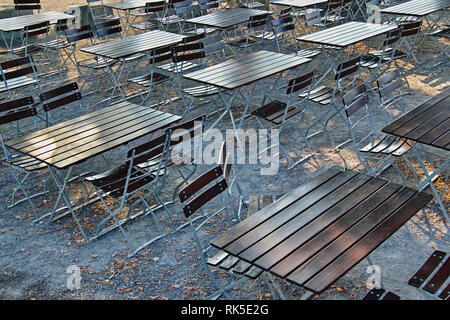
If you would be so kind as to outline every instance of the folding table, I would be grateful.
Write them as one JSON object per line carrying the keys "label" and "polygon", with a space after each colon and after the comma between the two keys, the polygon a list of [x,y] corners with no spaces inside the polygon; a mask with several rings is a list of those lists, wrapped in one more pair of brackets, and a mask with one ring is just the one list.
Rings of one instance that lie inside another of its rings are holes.
{"label": "folding table", "polygon": [[[25,27],[40,23],[48,22],[51,24],[56,24],[58,20],[63,19],[74,19],[75,16],[67,14],[54,11],[48,11],[50,12],[45,12],[34,14],[12,17],[8,18],[0,19],[0,31],[2,35],[3,40],[8,50],[12,49],[14,38],[14,32],[22,31]],[[9,32],[12,33],[10,41],[8,42],[4,34]]]}
{"label": "folding table", "polygon": [[[435,29],[439,29],[438,23],[442,20],[446,23],[446,17],[445,17],[447,10],[450,6],[450,1],[446,0],[413,0],[394,6],[390,7],[380,10],[380,13],[387,14],[395,16],[411,16],[416,17],[419,19],[425,19],[426,25],[421,34],[425,35]],[[420,46],[425,38],[425,37],[419,42],[418,47]],[[430,15],[439,12],[434,18]]]}
{"label": "folding table", "polygon": [[[74,211],[78,208],[73,207],[66,189],[67,185],[72,179],[72,171],[75,166],[115,148],[161,129],[179,121],[181,117],[124,101],[114,105],[109,108],[90,113],[4,142],[6,146],[42,162],[46,164],[50,174],[58,189],[59,193],[52,212],[42,217],[51,216],[50,221],[54,221],[53,217],[57,211],[69,210],[56,218],[62,217],[70,212],[87,243],[89,240]],[[57,209],[62,199],[68,207]],[[67,171],[63,176],[57,173],[65,170]]]}
{"label": "folding table", "polygon": [[[183,75],[184,78],[219,88],[218,94],[225,106],[225,110],[209,129],[214,128],[222,119],[225,115],[229,114],[236,137],[240,141],[236,129],[240,129],[246,116],[250,105],[261,107],[252,101],[254,90],[258,81],[274,75],[279,74],[278,78],[270,87],[266,88],[266,94],[270,92],[273,88],[280,80],[284,72],[302,65],[311,61],[311,59],[294,56],[262,50],[256,52],[244,55],[238,58],[228,60],[222,63]],[[239,96],[246,105],[238,127],[236,126],[231,109],[234,101]],[[242,89],[249,86],[249,94],[243,94]]]}
{"label": "folding table", "polygon": [[185,36],[180,35],[164,31],[155,30],[149,32],[114,41],[103,43],[80,49],[81,51],[89,53],[109,59],[116,59],[121,61],[121,65],[118,69],[117,75],[113,70],[112,67],[108,65],[108,70],[115,84],[111,94],[111,100],[113,97],[116,89],[118,89],[123,99],[126,100],[126,95],[122,89],[120,77],[122,75],[127,57],[137,54],[165,47],[177,45]]}
{"label": "folding table", "polygon": [[[419,183],[418,189],[421,190],[429,185],[431,188],[445,216],[448,221],[448,211],[445,207],[433,183],[433,179],[445,169],[449,165],[450,161],[449,153],[450,149],[450,87],[446,87],[442,92],[421,104],[414,109],[397,119],[382,129],[385,133],[408,139],[411,143],[413,152],[416,156],[425,175],[424,181]],[[417,149],[416,144],[421,144],[428,145],[443,150],[447,153],[447,158],[435,169],[429,173]]]}
{"label": "folding table", "polygon": [[308,298],[314,293],[321,293],[379,246],[429,202],[433,198],[430,194],[392,183],[388,181],[351,170],[347,170],[334,166],[305,183],[246,219],[211,241],[212,245],[231,255],[249,263],[261,269],[311,291],[302,298]]}

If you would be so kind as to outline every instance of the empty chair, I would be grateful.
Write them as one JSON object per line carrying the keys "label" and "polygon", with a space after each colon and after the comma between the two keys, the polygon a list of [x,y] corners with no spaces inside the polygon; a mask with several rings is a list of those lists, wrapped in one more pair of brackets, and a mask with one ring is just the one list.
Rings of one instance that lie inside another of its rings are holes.
{"label": "empty chair", "polygon": [[405,107],[403,99],[404,93],[402,89],[403,84],[402,80],[399,75],[399,71],[396,69],[386,73],[377,80],[377,91],[381,100],[380,108],[381,108],[383,113],[385,124],[387,124],[391,122],[398,117],[405,113]]}
{"label": "empty chair", "polygon": [[[75,81],[71,83],[48,90],[40,94],[40,99],[42,107],[46,114],[46,119],[47,125],[52,125],[63,120],[76,117],[83,114],[82,96]],[[61,111],[61,107],[70,108],[69,110]]]}
{"label": "empty chair", "polygon": [[[150,244],[166,235],[155,213],[155,208],[150,205],[151,200],[156,201],[162,208],[163,206],[170,219],[172,218],[170,213],[160,200],[158,194],[161,190],[160,175],[164,170],[167,157],[169,134],[165,133],[147,142],[130,149],[127,154],[127,160],[120,165],[108,171],[89,176],[85,176],[82,180],[86,188],[91,185],[107,212],[107,216],[98,224],[95,234],[93,238],[95,239],[106,233],[115,229],[119,228],[126,240],[132,255]],[[122,226],[125,223],[130,221],[138,216],[144,216],[149,214],[152,216],[158,232],[158,235],[148,240],[143,244],[137,245],[135,240],[132,240]],[[158,158],[152,171],[141,170],[140,165],[154,158]],[[133,211],[138,203],[143,205],[143,210],[137,214]],[[122,211],[126,211],[125,217],[119,220],[117,214]],[[112,225],[107,225],[112,222]]]}
{"label": "empty chair", "polygon": [[228,42],[233,53],[237,57],[239,50],[242,50],[242,54],[245,54],[248,48],[257,45],[261,48],[264,40],[264,35],[266,34],[267,22],[269,16],[268,12],[263,14],[260,14],[251,16],[248,21],[246,29],[240,29],[241,35],[238,39],[234,39]]}
{"label": "empty chair", "polygon": [[213,13],[219,11],[219,0],[198,0],[198,2],[199,8],[202,14],[206,14]]}
{"label": "empty chair", "polygon": [[[303,122],[308,105],[308,101],[311,88],[314,81],[315,70],[292,79],[287,83],[283,101],[273,100],[252,112],[252,114],[257,120],[261,128],[265,128],[278,129],[277,134],[281,136],[284,126],[295,121],[295,123]],[[301,162],[307,159],[313,155],[312,151],[313,149],[306,134],[306,130],[296,130],[296,133],[301,134],[307,150],[307,155],[301,158],[299,161],[295,162],[288,154],[285,147],[276,139],[271,138],[271,144],[268,149],[272,148],[276,145],[280,147],[287,161],[288,169],[291,169]],[[317,114],[314,115],[317,123],[321,121]],[[299,92],[302,92],[302,98],[299,99]],[[315,123],[309,123],[310,126],[314,125]],[[310,109],[315,113],[314,109]]]}
{"label": "empty chair", "polygon": [[19,56],[24,56],[35,53],[42,50],[46,47],[49,35],[49,22],[43,22],[36,24],[25,26],[21,34],[22,42],[20,46],[15,48],[12,48],[10,53]]}
{"label": "empty chair", "polygon": [[86,0],[89,8],[92,19],[94,23],[95,24],[106,21],[117,19],[121,18],[119,17],[109,13],[107,9],[103,6],[103,0]]}
{"label": "empty chair", "polygon": [[406,180],[402,172],[394,165],[398,158],[407,152],[412,147],[407,140],[389,135],[379,135],[375,133],[373,115],[369,109],[369,98],[364,84],[354,88],[345,94],[342,99],[345,107],[346,122],[350,132],[352,142],[358,158],[366,171],[371,175],[376,176],[382,173],[388,166],[392,165],[400,174],[404,184],[406,184]]}
{"label": "empty chair", "polygon": [[178,19],[174,18],[177,22],[177,26],[180,34],[192,35],[193,34],[210,33],[216,30],[213,28],[207,28],[199,27],[198,28],[196,24],[192,25],[184,21],[190,18],[195,18],[194,12],[194,8],[192,0],[186,0],[184,1],[172,2],[176,15]]}
{"label": "empty chair", "polygon": [[6,92],[11,100],[15,97],[17,91],[24,87],[29,86],[34,86],[35,93],[40,94],[40,88],[39,81],[37,77],[37,73],[31,56],[27,56],[25,57],[11,60],[0,63],[0,73],[2,82],[0,84],[0,94]]}
{"label": "empty chair", "polygon": [[33,14],[36,10],[39,14],[41,7],[40,0],[14,0],[14,9],[17,15],[30,14],[30,10]]}

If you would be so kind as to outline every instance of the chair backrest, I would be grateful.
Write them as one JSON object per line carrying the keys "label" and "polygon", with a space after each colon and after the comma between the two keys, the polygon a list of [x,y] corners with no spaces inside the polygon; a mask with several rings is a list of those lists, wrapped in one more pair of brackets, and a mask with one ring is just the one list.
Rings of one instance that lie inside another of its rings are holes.
{"label": "chair backrest", "polygon": [[[203,133],[205,122],[205,115],[201,115],[191,120],[180,123],[172,126],[166,129],[166,133],[170,134],[170,148],[182,142],[184,143],[190,141],[196,137],[201,137]],[[189,138],[187,139],[186,135],[189,135]]]}
{"label": "chair backrest", "polygon": [[199,9],[202,11],[205,11],[217,9],[219,8],[219,1],[217,0],[198,0]]}
{"label": "chair backrest", "polygon": [[120,19],[115,19],[111,20],[96,24],[94,27],[97,38],[101,39],[109,35],[117,35],[121,38],[122,29],[120,21]]}
{"label": "chair backrest", "polygon": [[76,43],[78,41],[86,39],[90,39],[92,41],[93,36],[93,32],[90,25],[85,25],[78,28],[74,28],[66,29],[64,32],[66,36],[67,41],[72,44],[72,43]]}
{"label": "chair backrest", "polygon": [[144,12],[148,14],[153,13],[163,12],[166,7],[166,1],[158,1],[156,2],[149,2],[145,4]]}
{"label": "chair backrest", "polygon": [[226,56],[225,51],[225,45],[223,41],[223,35],[221,32],[220,34],[213,36],[208,36],[200,40],[201,43],[203,43],[203,52],[205,53],[205,57],[209,60],[214,60],[214,58],[217,58],[217,62],[221,62],[225,60]]}
{"label": "chair backrest", "polygon": [[24,27],[24,31],[23,32],[25,37],[32,37],[44,34],[48,34],[49,30],[49,22],[41,22],[43,23],[39,23],[27,26]]}
{"label": "chair backrest", "polygon": [[308,27],[309,27],[320,24],[321,22],[321,16],[319,11],[317,10],[313,10],[311,11],[306,13],[305,16],[305,20]]}
{"label": "chair backrest", "polygon": [[144,143],[132,148],[128,151],[127,155],[129,159],[127,162],[130,161],[132,162],[132,166],[138,166],[156,157],[160,157],[159,160],[159,166],[158,171],[162,168],[162,163],[166,160],[165,153],[167,151],[169,142],[169,133],[166,132],[161,135],[155,138],[148,142]]}
{"label": "chair backrest", "polygon": [[[188,201],[183,208],[184,213],[187,218],[189,217],[206,204],[228,188],[226,181],[223,177],[222,165],[218,165],[203,174],[191,182],[179,192],[179,198],[182,203]],[[202,191],[206,187],[211,184],[211,186]]]}
{"label": "chair backrest", "polygon": [[335,72],[335,80],[340,80],[348,76],[353,74],[359,70],[361,57],[359,56],[358,56],[342,63],[337,66]]}
{"label": "chair backrest", "polygon": [[180,16],[186,16],[193,13],[194,8],[192,4],[192,0],[186,0],[178,2],[173,2],[172,4],[174,8],[177,15]]}
{"label": "chair backrest", "polygon": [[61,86],[44,92],[40,94],[40,99],[43,104],[42,105],[45,112],[48,112],[82,99],[82,97],[76,82],[73,82],[66,85]]}
{"label": "chair backrest", "polygon": [[395,106],[398,102],[400,106],[400,114],[403,114],[405,112],[405,108],[403,98],[403,94],[401,88],[404,85],[400,77],[399,72],[396,68],[394,70],[387,72],[377,80],[377,89],[379,95],[381,99],[383,111],[384,111],[385,121],[393,120],[395,118],[399,116],[399,114],[394,114],[389,117],[388,109]]}
{"label": "chair backrest", "polygon": [[153,50],[149,53],[149,64],[152,65],[160,63],[165,61],[172,60],[172,55],[173,57],[172,51],[172,47],[171,46],[167,46],[167,47],[160,48]]}
{"label": "chair backrest", "polygon": [[17,14],[21,14],[23,11],[36,10],[39,12],[40,12],[41,7],[40,0],[14,0],[14,8]]}
{"label": "chair backrest", "polygon": [[307,73],[293,79],[289,81],[287,89],[286,94],[290,94],[309,87],[313,84],[314,80],[315,72],[315,70],[312,71]]}
{"label": "chair backrest", "polygon": [[172,54],[172,60],[175,66],[174,70],[179,74],[183,72],[184,62],[188,62],[194,60],[202,59],[205,58],[204,46],[202,42],[196,42],[192,43],[183,45],[179,45],[171,48]]}
{"label": "chair backrest", "polygon": [[406,37],[419,34],[422,25],[422,21],[420,19],[419,21],[402,23],[401,25],[403,28],[403,30],[401,34],[401,37]]}
{"label": "chair backrest", "polygon": [[403,27],[401,26],[387,33],[386,37],[383,43],[383,48],[388,47],[390,47],[395,44],[398,43],[402,35],[403,29]]}
{"label": "chair backrest", "polygon": [[366,86],[363,84],[352,89],[343,96],[342,100],[345,107],[345,112],[348,118],[356,112],[362,107],[367,105],[369,102]]}

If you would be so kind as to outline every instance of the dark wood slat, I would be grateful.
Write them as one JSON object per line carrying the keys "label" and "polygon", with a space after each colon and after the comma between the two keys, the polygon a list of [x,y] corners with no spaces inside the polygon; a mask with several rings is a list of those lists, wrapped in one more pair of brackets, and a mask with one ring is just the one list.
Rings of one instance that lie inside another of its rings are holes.
{"label": "dark wood slat", "polygon": [[[398,209],[362,239],[316,275],[303,286],[315,292],[321,292],[326,289],[329,285],[335,281],[380,245],[391,235],[396,231],[433,198],[429,193],[420,192],[409,198],[407,202],[402,204]],[[410,189],[406,191],[412,191]]]}
{"label": "dark wood slat", "polygon": [[268,219],[281,210],[289,206],[310,192],[337,175],[341,172],[341,168],[334,166],[317,176],[307,182],[262,210],[256,214],[244,220],[225,233],[211,241],[211,244],[221,249],[230,243],[241,237],[244,234],[253,229]]}
{"label": "dark wood slat", "polygon": [[444,263],[428,282],[427,282],[423,288],[425,290],[433,294],[437,292],[445,282],[448,278],[450,275],[450,259],[447,258],[447,259]]}
{"label": "dark wood slat", "polygon": [[279,212],[270,219],[267,220],[252,230],[243,235],[239,240],[231,243],[222,249],[232,254],[237,255],[258,241],[262,236],[266,236],[270,230],[274,230],[293,218],[299,213],[307,209],[332,192],[339,188],[341,185],[350,180],[357,175],[354,171],[347,170],[329,181],[325,184],[315,190],[312,191],[304,197],[287,208]]}
{"label": "dark wood slat", "polygon": [[270,14],[273,12],[262,10],[251,9],[241,8],[233,8],[223,11],[209,14],[186,20],[187,23],[190,23],[205,26],[223,29],[229,28],[247,22],[250,17],[266,13]]}

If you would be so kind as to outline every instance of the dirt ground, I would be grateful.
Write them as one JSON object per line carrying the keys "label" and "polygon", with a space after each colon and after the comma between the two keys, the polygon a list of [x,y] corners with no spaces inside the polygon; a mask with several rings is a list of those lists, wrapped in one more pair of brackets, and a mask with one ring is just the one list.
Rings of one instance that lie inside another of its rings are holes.
{"label": "dirt ground", "polygon": [[[131,258],[127,258],[128,250],[125,239],[117,229],[92,242],[85,244],[72,219],[67,216],[51,223],[46,220],[34,224],[30,206],[24,203],[8,209],[15,183],[4,161],[0,167],[0,299],[203,299],[214,292],[214,287],[201,266],[198,251],[188,228],[160,239]],[[435,249],[449,251],[448,224],[436,202],[432,201],[370,255],[374,264],[380,267],[382,286],[405,299],[430,299],[424,292],[408,285],[408,281]],[[313,142],[315,147],[314,157],[289,171],[283,158],[277,175],[260,176],[260,165],[235,165],[236,175],[247,199],[252,194],[282,195],[333,165],[344,166],[339,156],[331,150],[329,141],[319,139]],[[432,40],[426,40],[415,53],[419,62],[412,61],[406,68],[408,81],[414,94],[404,97],[406,111],[410,110],[448,86],[450,81],[448,60],[437,66],[433,66],[441,57]],[[354,300],[361,299],[367,292],[367,282],[370,276],[368,260],[363,260],[332,286],[314,299]],[[263,276],[256,280],[249,280],[229,291],[233,299],[280,299],[267,277]],[[279,139],[292,157],[298,159],[304,155],[305,145],[297,132],[314,119],[308,113],[305,121],[287,126]],[[157,235],[154,222],[149,215],[126,224],[126,230],[138,244]],[[95,203],[79,215],[83,225],[90,234],[95,231],[95,224],[106,215],[101,205]],[[110,94],[106,88],[112,84],[107,82],[98,93],[84,95],[83,104],[87,112],[107,107],[104,101]],[[221,214],[206,227],[205,242],[223,232],[228,227],[225,215]],[[71,4],[84,4],[85,0],[53,1],[43,0],[43,11],[52,10],[63,11]],[[341,152],[349,168],[363,170],[356,156],[352,144],[348,144]],[[103,158],[98,157],[80,166],[75,170],[101,172],[108,167]],[[348,128],[335,119],[329,125],[338,142],[349,138]],[[81,269],[80,289],[70,290],[67,285],[72,265]],[[321,54],[295,72],[299,74],[315,69],[322,70],[324,58]],[[107,153],[112,165],[122,163],[128,147],[123,146]],[[180,202],[169,205],[176,226],[186,223]],[[289,298],[296,299],[304,293],[303,289],[278,280],[278,284],[289,294]],[[42,214],[49,211],[57,198],[54,191],[39,203],[38,213]],[[256,88],[255,100],[260,102],[273,80],[269,78],[259,82]],[[441,176],[436,184],[442,192],[447,210],[450,202],[449,186],[444,189],[445,176]],[[378,110],[374,99],[370,106],[374,111],[375,126],[379,131],[386,122]],[[172,225],[165,212],[156,212],[164,231],[171,232]],[[426,149],[432,153],[428,166],[435,166],[449,155]],[[193,111],[193,116],[203,113],[208,107],[217,108],[216,103],[204,100],[202,105]],[[80,185],[75,183],[70,189],[71,198],[76,199],[83,195]],[[171,183],[162,192],[163,200],[170,200],[176,183]],[[129,68],[131,74],[140,74],[146,65],[144,61]],[[55,77],[42,77],[43,88],[55,86]],[[395,171],[390,168],[383,174],[384,178],[399,181]],[[258,128],[257,122],[252,118],[245,123],[245,128]],[[71,64],[64,80],[69,81],[76,73]],[[239,102],[232,108],[236,115],[242,114],[243,104]],[[218,208],[219,201],[215,200],[205,208],[212,211]],[[225,119],[220,126],[221,131],[231,127],[231,122]],[[211,166],[199,165],[195,174],[203,173]],[[282,99],[281,90],[274,90],[272,97]],[[160,108],[164,111],[175,112],[170,104]],[[34,186],[38,189],[42,184],[42,178],[38,178]],[[71,109],[63,109],[63,115],[70,115]],[[237,200],[237,189],[233,188],[233,199]],[[314,106],[321,113],[327,112],[320,106]],[[207,121],[207,127],[215,120],[214,116]],[[228,278],[216,271],[224,282]],[[410,170],[403,168],[410,179]],[[180,113],[184,107],[177,103]],[[19,94],[31,94],[26,90]],[[152,99],[159,96],[156,91]],[[411,178],[408,183],[415,186]],[[133,102],[140,103],[137,97]],[[6,0],[0,0],[2,6]],[[1,61],[7,58],[0,56]]]}

